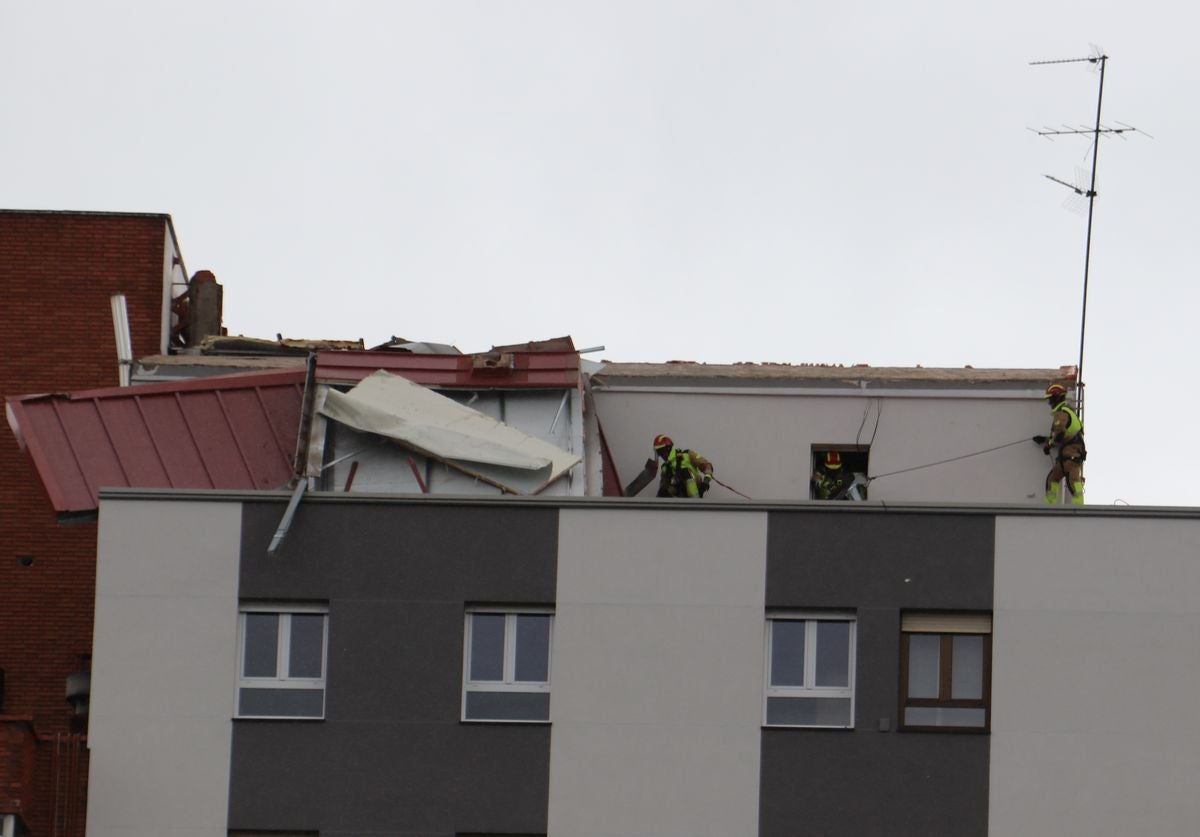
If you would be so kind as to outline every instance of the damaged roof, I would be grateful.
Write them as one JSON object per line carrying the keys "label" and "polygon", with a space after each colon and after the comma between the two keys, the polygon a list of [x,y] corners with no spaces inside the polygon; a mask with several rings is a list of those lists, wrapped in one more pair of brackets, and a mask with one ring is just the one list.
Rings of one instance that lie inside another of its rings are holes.
{"label": "damaged roof", "polygon": [[95,511],[100,487],[275,489],[285,486],[291,478],[300,417],[305,371],[301,370],[245,374],[199,380],[61,394],[32,395],[7,399],[6,411],[12,431],[37,468],[54,509],[61,515]]}
{"label": "damaged roof", "polygon": [[957,368],[891,367],[758,363],[709,364],[686,361],[673,361],[665,363],[607,363],[591,377],[596,386],[731,387],[907,388],[966,389],[1012,389],[1041,388],[1051,381],[1074,382],[1075,366],[1040,369],[974,368],[969,366]]}

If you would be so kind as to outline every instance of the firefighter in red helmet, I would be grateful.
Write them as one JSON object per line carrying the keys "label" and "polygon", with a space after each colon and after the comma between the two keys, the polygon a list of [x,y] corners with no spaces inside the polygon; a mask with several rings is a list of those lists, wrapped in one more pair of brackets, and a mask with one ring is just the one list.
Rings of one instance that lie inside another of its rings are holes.
{"label": "firefighter in red helmet", "polygon": [[1054,461],[1045,481],[1045,502],[1052,505],[1059,503],[1061,482],[1065,477],[1072,504],[1084,505],[1084,480],[1082,469],[1086,454],[1082,421],[1077,414],[1066,402],[1067,388],[1061,384],[1053,383],[1046,388],[1044,395],[1051,409],[1052,424],[1049,436],[1034,436],[1033,441],[1042,446],[1043,454],[1055,456]]}
{"label": "firefighter in red helmet", "polygon": [[811,478],[814,499],[827,500],[844,500],[849,499],[849,493],[854,481],[854,475],[848,472],[843,466],[841,454],[836,451],[826,451],[820,458],[817,466]]}
{"label": "firefighter in red helmet", "polygon": [[677,497],[700,498],[709,490],[714,469],[711,462],[693,450],[677,448],[671,438],[663,434],[659,434],[652,440],[655,453],[661,461],[660,468],[660,480],[657,497]]}

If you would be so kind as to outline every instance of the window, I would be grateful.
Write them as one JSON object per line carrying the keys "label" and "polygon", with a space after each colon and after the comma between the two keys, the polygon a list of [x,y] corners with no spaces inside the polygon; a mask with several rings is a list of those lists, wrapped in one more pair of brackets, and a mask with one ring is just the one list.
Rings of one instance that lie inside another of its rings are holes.
{"label": "window", "polygon": [[318,607],[254,605],[242,607],[239,622],[239,672],[236,716],[243,718],[324,718],[326,656],[328,621],[327,610]]}
{"label": "window", "polygon": [[902,724],[905,729],[926,730],[986,730],[990,728],[991,615],[966,613],[907,613],[902,616],[901,668]]}
{"label": "window", "polygon": [[767,623],[767,680],[765,692],[765,724],[771,726],[854,727],[853,694],[856,625],[853,616],[834,614],[782,614],[769,617]]}
{"label": "window", "polygon": [[861,445],[840,445],[824,444],[811,446],[811,459],[810,499],[827,500],[866,500],[868,495],[869,447]]}
{"label": "window", "polygon": [[488,721],[544,722],[549,720],[550,683],[550,655],[553,615],[550,611],[524,610],[518,612],[490,609],[473,609],[466,614],[464,673],[463,721]]}

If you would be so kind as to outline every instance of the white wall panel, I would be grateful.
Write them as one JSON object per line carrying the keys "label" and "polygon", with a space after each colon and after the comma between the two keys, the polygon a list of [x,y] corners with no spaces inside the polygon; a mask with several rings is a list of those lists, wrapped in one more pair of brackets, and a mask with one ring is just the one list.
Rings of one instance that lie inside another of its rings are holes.
{"label": "white wall panel", "polygon": [[1200,521],[1129,518],[998,518],[995,581],[990,802],[990,834],[1000,837],[1040,834],[1124,837],[1131,834],[1194,836],[1200,815],[1200,730],[1195,707],[1200,688]]}
{"label": "white wall panel", "polygon": [[236,652],[238,562],[241,533],[241,505],[236,503],[162,502],[106,499],[101,503],[92,678],[88,834],[94,837],[224,837],[226,826]]}
{"label": "white wall panel", "polygon": [[[660,432],[713,460],[718,478],[757,500],[808,500],[812,445],[870,443],[870,474],[878,475],[929,464],[1015,442],[1023,442],[993,452],[879,479],[870,486],[870,500],[981,502],[1040,502],[1049,461],[1028,438],[1048,431],[1050,414],[1041,398],[931,398],[770,395],[689,394],[662,392],[606,392],[597,388],[594,399],[624,485],[639,472],[646,458],[653,455],[651,439]],[[736,499],[735,495],[715,485],[709,498]],[[647,488],[642,496],[653,496],[653,488]]]}
{"label": "white wall panel", "polygon": [[732,513],[565,510],[560,515],[558,580],[552,679],[549,832],[554,837],[722,837],[757,834],[762,699],[766,515],[758,512]]}

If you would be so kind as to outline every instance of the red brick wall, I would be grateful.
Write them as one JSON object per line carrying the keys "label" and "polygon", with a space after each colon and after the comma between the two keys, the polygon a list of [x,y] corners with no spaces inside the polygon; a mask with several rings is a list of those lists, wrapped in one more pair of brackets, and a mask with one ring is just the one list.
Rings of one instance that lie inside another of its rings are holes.
{"label": "red brick wall", "polygon": [[[135,357],[160,352],[164,251],[168,228],[167,216],[0,211],[0,394],[5,396],[117,386],[118,376],[110,302],[112,293],[125,292]],[[97,525],[93,522],[66,526],[58,524],[34,470],[5,423],[0,431],[0,667],[6,671],[3,714],[31,715],[39,744],[38,770],[22,806],[27,823],[35,834],[50,834],[56,801],[51,753],[55,738],[70,731],[72,712],[65,700],[66,674],[84,667],[91,651]],[[0,771],[12,760],[0,750]],[[0,788],[17,778],[0,775]]]}

